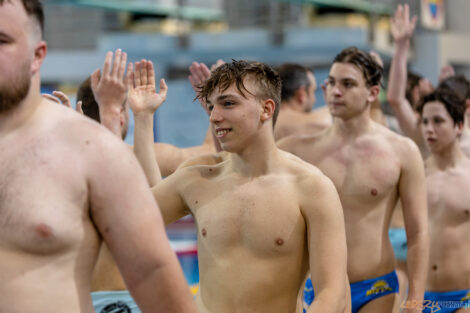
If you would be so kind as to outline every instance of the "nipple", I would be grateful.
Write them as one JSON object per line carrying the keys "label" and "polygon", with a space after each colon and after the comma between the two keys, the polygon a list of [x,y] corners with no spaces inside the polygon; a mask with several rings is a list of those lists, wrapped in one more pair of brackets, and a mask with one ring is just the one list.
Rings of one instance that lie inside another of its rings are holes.
{"label": "nipple", "polygon": [[377,189],[373,188],[373,190],[372,188],[370,192],[372,196],[377,196],[378,192]]}
{"label": "nipple", "polygon": [[42,238],[47,238],[51,237],[53,232],[52,231],[51,227],[50,227],[47,225],[42,223],[35,227],[35,229],[37,234]]}
{"label": "nipple", "polygon": [[284,240],[281,238],[279,238],[275,240],[276,244],[276,245],[281,246],[284,244]]}

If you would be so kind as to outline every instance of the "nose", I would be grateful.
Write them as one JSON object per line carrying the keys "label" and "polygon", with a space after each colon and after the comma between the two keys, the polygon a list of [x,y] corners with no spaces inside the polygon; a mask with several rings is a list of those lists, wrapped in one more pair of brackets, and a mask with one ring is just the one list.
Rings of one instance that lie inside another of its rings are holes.
{"label": "nose", "polygon": [[209,115],[210,122],[215,123],[221,122],[223,119],[222,115],[220,111],[220,110],[217,105],[214,105],[210,113],[210,117]]}
{"label": "nose", "polygon": [[423,125],[423,127],[424,133],[430,135],[428,134],[433,134],[434,132],[434,127],[432,123],[430,122],[426,123],[428,124]]}

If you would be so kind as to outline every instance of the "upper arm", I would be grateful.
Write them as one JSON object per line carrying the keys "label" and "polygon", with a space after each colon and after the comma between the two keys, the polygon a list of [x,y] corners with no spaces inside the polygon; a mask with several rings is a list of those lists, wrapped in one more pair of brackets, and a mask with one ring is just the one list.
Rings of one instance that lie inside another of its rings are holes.
{"label": "upper arm", "polygon": [[179,192],[180,184],[184,182],[188,179],[187,171],[181,170],[177,170],[177,171],[160,182],[159,184],[152,188],[153,194],[159,205],[162,216],[165,224],[169,224],[190,213],[190,211],[183,198]]}
{"label": "upper arm", "polygon": [[419,233],[420,232],[427,231],[427,209],[426,186],[426,182],[423,162],[419,151],[416,145],[409,140],[404,140],[400,155],[401,157],[401,173],[399,183],[399,195],[401,200],[407,234]]}
{"label": "upper arm", "polygon": [[[94,139],[95,147],[91,144],[93,150],[82,152],[87,155],[86,164],[91,216],[94,222],[113,255],[127,283],[131,284],[140,281],[147,270],[151,270],[156,265],[169,263],[173,252],[168,242],[159,209],[151,193],[144,175],[135,157],[123,143],[109,135],[103,135],[97,134]],[[136,271],[135,258],[137,254],[140,260],[145,260]]]}
{"label": "upper arm", "polygon": [[309,259],[310,271],[316,295],[326,288],[334,288],[344,299],[345,287],[345,283],[347,280],[347,252],[344,217],[341,203],[335,187],[331,181],[325,176],[321,174],[310,182],[305,182],[302,188],[301,203],[301,210],[306,222],[307,228]]}

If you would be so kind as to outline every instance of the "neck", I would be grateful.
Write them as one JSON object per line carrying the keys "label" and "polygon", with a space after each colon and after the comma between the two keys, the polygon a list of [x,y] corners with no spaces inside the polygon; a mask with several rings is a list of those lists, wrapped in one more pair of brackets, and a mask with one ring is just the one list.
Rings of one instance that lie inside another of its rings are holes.
{"label": "neck", "polygon": [[292,100],[288,100],[290,101],[284,101],[282,102],[280,107],[280,111],[293,111],[301,113],[304,113],[304,111],[301,105],[301,104],[296,101]]}
{"label": "neck", "polygon": [[431,157],[431,161],[438,169],[443,170],[455,167],[459,162],[465,158],[460,148],[459,140],[456,140],[449,148],[439,152],[432,153]]}
{"label": "neck", "polygon": [[369,107],[361,113],[353,117],[346,119],[341,118],[337,117],[333,119],[333,129],[334,133],[338,134],[343,137],[348,138],[354,138],[359,136],[369,131],[372,125],[372,120],[371,122]]}
{"label": "neck", "polygon": [[[261,176],[269,173],[278,157],[278,151],[272,130],[264,129],[249,143],[247,143],[245,148],[239,152],[231,154],[232,166],[235,172],[239,173],[244,176],[252,177]],[[265,126],[271,127],[271,123]]]}
{"label": "neck", "polygon": [[26,97],[14,108],[6,112],[0,113],[0,134],[5,134],[10,132],[15,129],[19,128],[28,122],[34,114],[39,106],[41,102],[42,98],[39,91],[39,87],[40,83],[39,80],[32,79],[30,88],[28,93]]}

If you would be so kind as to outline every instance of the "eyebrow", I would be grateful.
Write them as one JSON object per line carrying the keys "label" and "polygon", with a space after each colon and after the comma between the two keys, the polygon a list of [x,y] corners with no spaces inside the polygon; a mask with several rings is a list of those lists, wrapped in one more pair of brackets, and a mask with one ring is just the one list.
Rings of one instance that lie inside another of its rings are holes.
{"label": "eyebrow", "polygon": [[14,38],[4,32],[0,31],[0,37],[1,37],[11,40]]}
{"label": "eyebrow", "polygon": [[[223,94],[225,95],[221,95],[216,98],[215,102],[219,102],[224,100],[228,98],[237,98],[237,95],[235,94]],[[206,102],[207,104],[211,103],[211,101],[207,100]]]}
{"label": "eyebrow", "polygon": [[333,79],[343,81],[349,80],[347,81],[352,81],[356,82],[357,80],[356,78],[348,77],[340,78],[336,78],[333,76],[329,75],[328,78],[329,79]]}

